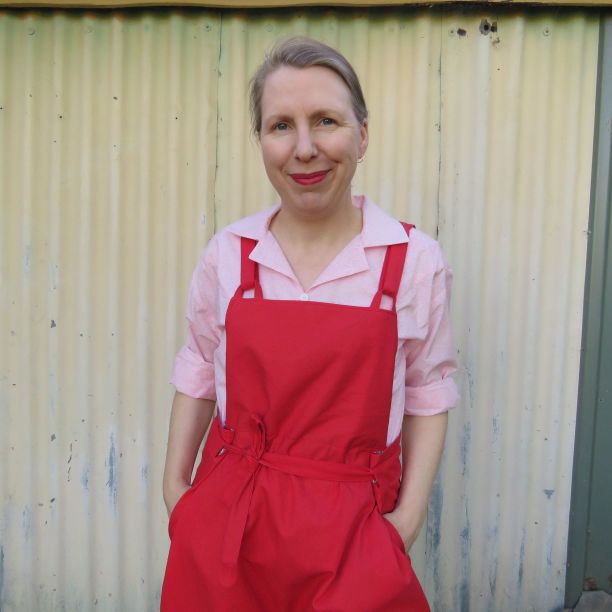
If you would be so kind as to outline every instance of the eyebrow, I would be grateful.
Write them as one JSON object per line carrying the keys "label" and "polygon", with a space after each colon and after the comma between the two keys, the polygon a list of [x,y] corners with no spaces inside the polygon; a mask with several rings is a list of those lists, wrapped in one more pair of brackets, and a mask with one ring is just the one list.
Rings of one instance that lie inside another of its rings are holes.
{"label": "eyebrow", "polygon": [[[319,109],[310,114],[308,118],[330,116],[343,116],[343,113],[339,109],[329,108],[322,108],[324,109]],[[289,119],[292,117],[286,113],[277,113],[263,119],[266,123],[284,121]]]}

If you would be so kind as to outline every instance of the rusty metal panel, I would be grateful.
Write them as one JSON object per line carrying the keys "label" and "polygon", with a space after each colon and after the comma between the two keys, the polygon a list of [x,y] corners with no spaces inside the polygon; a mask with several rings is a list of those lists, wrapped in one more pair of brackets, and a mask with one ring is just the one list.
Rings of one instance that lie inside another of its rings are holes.
{"label": "rusty metal panel", "polygon": [[1,610],[153,610],[158,604],[160,577],[167,552],[166,521],[160,486],[171,394],[168,381],[173,355],[184,334],[182,317],[188,280],[200,249],[212,232],[217,83],[220,30],[219,17],[205,11],[186,17],[178,13],[1,13],[0,19],[0,173],[2,276],[0,375],[1,520]]}
{"label": "rusty metal panel", "polygon": [[440,490],[440,541],[429,523],[433,541],[428,547],[427,584],[437,610],[543,611],[563,608],[566,554],[579,365],[596,84],[598,17],[583,13],[542,13],[510,14],[488,11],[471,15],[445,15],[442,24],[442,133],[440,185],[440,238],[455,271],[454,318],[458,339],[463,403],[454,416]]}
{"label": "rusty metal panel", "polygon": [[[255,9],[270,8],[335,6],[340,7],[379,7],[403,5],[424,5],[471,4],[472,0],[367,0],[173,0],[19,0],[2,0],[1,5],[12,7],[46,7],[77,8],[95,8],[110,9],[124,7],[179,6],[231,8],[236,9]],[[607,7],[612,5],[612,0],[531,0],[528,4],[538,6],[560,6]],[[497,5],[512,2],[514,0],[487,0],[481,4]]]}
{"label": "rusty metal panel", "polygon": [[194,9],[112,13],[0,12],[0,328],[3,340],[0,356],[0,606],[4,610],[156,610],[168,545],[161,482],[171,390],[167,382],[174,354],[182,339],[187,284],[199,253],[215,228],[275,201],[248,130],[246,83],[267,46],[280,35],[305,32],[339,47],[356,64],[370,108],[370,147],[353,183],[389,210],[439,237],[455,272],[453,311],[459,355],[462,404],[452,416],[441,476],[434,487],[427,526],[412,552],[413,561],[435,610],[545,611],[562,605],[582,312],[596,72],[598,16],[587,12],[463,9],[427,11],[410,9],[213,12]]}

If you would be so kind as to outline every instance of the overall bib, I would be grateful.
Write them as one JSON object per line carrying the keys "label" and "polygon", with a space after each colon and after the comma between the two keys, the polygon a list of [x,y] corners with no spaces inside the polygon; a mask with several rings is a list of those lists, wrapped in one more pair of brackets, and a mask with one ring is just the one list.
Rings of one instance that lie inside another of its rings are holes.
{"label": "overall bib", "polygon": [[[396,296],[408,247],[407,243],[388,246],[378,289],[370,307],[265,299],[258,280],[258,265],[248,257],[257,242],[241,238],[241,282],[227,309],[227,412],[224,426],[214,418],[193,483],[176,505],[168,522],[171,544],[161,596],[161,612],[427,612],[429,607],[396,528],[381,515],[394,509],[401,479],[400,436],[388,448],[386,443],[397,342]],[[391,311],[380,307],[383,294],[394,302]]]}

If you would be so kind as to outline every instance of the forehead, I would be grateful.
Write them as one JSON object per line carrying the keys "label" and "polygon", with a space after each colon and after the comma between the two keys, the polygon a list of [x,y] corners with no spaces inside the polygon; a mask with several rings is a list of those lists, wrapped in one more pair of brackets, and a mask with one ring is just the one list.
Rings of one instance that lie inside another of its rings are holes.
{"label": "forehead", "polygon": [[297,68],[286,66],[281,66],[269,75],[265,80],[262,94],[262,116],[268,116],[274,114],[305,111],[314,112],[318,109],[336,110],[340,112],[352,112],[351,95],[347,86],[341,77],[331,69],[319,66],[304,68]]}

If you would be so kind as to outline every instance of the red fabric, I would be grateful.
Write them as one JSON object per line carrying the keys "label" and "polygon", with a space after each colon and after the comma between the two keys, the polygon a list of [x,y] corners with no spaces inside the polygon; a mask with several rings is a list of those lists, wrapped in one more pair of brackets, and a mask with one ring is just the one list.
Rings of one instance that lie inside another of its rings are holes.
{"label": "red fabric", "polygon": [[[397,293],[401,279],[403,270],[403,263],[406,257],[408,246],[407,242],[401,244],[395,245],[393,249],[389,248],[387,249],[384,261],[378,290],[372,302],[372,307],[380,307],[382,296],[386,295],[392,298],[394,309],[396,304]],[[415,226],[411,224],[401,223],[409,236],[410,230]]]}
{"label": "red fabric", "polygon": [[243,295],[246,291],[255,289],[258,298],[262,297],[261,292],[261,288],[259,284],[259,280],[258,267],[254,261],[248,258],[251,252],[257,243],[255,240],[247,238],[241,238],[241,280],[240,289]]}
{"label": "red fabric", "polygon": [[[302,612],[311,611],[424,612],[430,610],[397,531],[382,515],[395,507],[401,476],[399,439],[387,448],[386,440],[397,339],[396,312],[378,307],[383,293],[395,299],[408,245],[390,245],[378,292],[369,308],[313,302],[265,300],[257,279],[257,266],[249,264],[248,256],[255,243],[243,239],[241,284],[227,310],[227,415],[224,427],[216,417],[209,433],[192,487],[179,500],[168,522],[171,544],[162,592],[161,612]],[[255,289],[254,298],[243,297],[248,289]]]}

